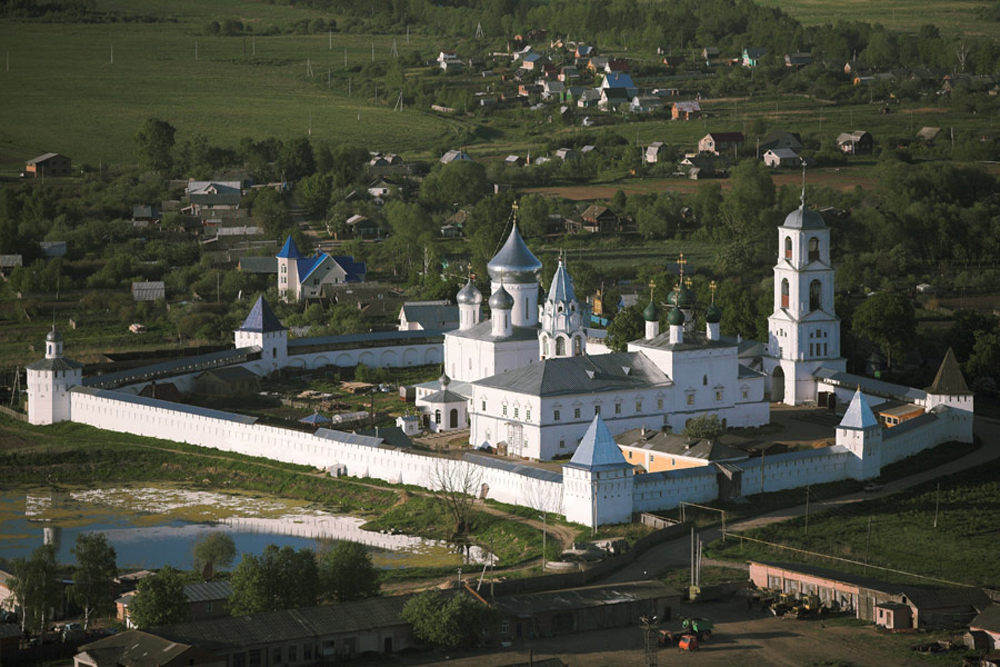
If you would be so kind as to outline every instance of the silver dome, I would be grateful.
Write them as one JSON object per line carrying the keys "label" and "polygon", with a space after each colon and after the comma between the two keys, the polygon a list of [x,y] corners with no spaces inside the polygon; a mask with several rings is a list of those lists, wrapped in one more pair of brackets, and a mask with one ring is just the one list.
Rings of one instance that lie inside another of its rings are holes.
{"label": "silver dome", "polygon": [[59,331],[53,326],[46,336],[46,341],[51,342],[56,342],[63,341],[63,337]]}
{"label": "silver dome", "polygon": [[471,280],[470,278],[467,283],[458,293],[456,297],[456,300],[459,305],[478,305],[482,303],[483,299],[482,293],[477,288]]}
{"label": "silver dome", "polygon": [[487,265],[488,272],[492,280],[505,282],[513,284],[524,284],[537,283],[542,264],[530,251],[519,233],[515,223],[509,236],[501,249]]}
{"label": "silver dome", "polygon": [[506,289],[501,285],[491,296],[487,303],[492,310],[511,310],[515,304],[514,299]]}
{"label": "silver dome", "polygon": [[825,222],[819,213],[810,209],[806,209],[804,205],[788,213],[782,226],[787,228],[802,229],[819,229],[826,228]]}

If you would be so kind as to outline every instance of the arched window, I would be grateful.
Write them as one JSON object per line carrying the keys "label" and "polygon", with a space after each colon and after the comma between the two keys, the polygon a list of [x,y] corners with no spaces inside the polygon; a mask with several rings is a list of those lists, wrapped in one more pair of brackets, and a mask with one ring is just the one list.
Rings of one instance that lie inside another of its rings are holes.
{"label": "arched window", "polygon": [[703,375],[703,386],[707,386],[707,375]]}
{"label": "arched window", "polygon": [[810,283],[809,290],[809,307],[810,311],[818,310],[822,309],[821,295],[822,286],[820,280],[814,280]]}
{"label": "arched window", "polygon": [[789,308],[789,283],[787,279],[783,279],[781,283],[781,308]]}
{"label": "arched window", "polygon": [[790,237],[785,237],[784,248],[784,258],[790,260],[792,259],[792,241]]}
{"label": "arched window", "polygon": [[815,237],[811,237],[808,242],[808,262],[816,261],[820,259],[820,254],[819,239]]}
{"label": "arched window", "polygon": [[555,355],[560,357],[566,355],[566,351],[565,338],[559,337],[555,339],[556,341],[556,350]]}
{"label": "arched window", "polygon": [[580,337],[574,337],[573,342],[573,352],[574,356],[578,356],[582,354],[582,346]]}
{"label": "arched window", "polygon": [[435,414],[435,423],[440,425],[441,421],[441,411],[436,409]]}

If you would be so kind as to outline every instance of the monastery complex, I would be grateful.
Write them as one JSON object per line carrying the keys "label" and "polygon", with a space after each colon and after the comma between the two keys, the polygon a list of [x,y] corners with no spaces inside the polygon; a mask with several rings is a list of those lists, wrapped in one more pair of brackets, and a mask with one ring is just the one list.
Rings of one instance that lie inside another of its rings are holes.
{"label": "monastery complex", "polygon": [[[840,353],[840,322],[834,310],[834,270],[830,258],[830,231],[819,214],[803,203],[778,228],[773,312],[769,319],[767,342],[734,339],[720,334],[721,311],[714,301],[703,307],[682,278],[667,302],[666,331],[660,331],[661,308],[652,303],[644,310],[645,333],[623,352],[610,352],[588,335],[589,309],[576,295],[568,267],[560,260],[546,295],[540,291],[541,264],[520,237],[514,215],[504,245],[489,263],[489,319],[483,319],[483,295],[470,280],[458,293],[459,327],[448,332],[410,331],[293,339],[261,297],[234,336],[235,349],[140,368],[84,377],[81,364],[64,357],[62,336],[54,329],[47,336],[45,358],[28,366],[29,421],[36,425],[71,420],[110,430],[162,438],[327,469],[342,474],[431,487],[444,471],[473,470],[481,481],[480,495],[563,515],[586,526],[630,521],[635,513],[832,481],[876,478],[883,466],[948,441],[971,442],[973,398],[950,351],[932,385],[924,391],[850,374]],[[312,433],[261,424],[254,417],[142,397],[138,394],[151,383],[168,380],[183,391],[192,389],[197,376],[209,369],[242,369],[263,379],[284,370],[360,365],[388,368],[443,363],[441,380],[416,387],[416,403],[435,432],[468,428],[470,451],[460,460],[444,459],[391,446],[380,438],[321,428]],[[832,446],[757,458],[735,449],[724,456],[672,456],[668,468],[661,455],[692,418],[715,414],[725,427],[758,427],[770,422],[770,400],[793,405],[847,405]],[[279,255],[281,292],[298,291],[300,272],[344,282],[347,274],[336,261],[304,260],[290,238]],[[872,408],[906,405],[911,419],[889,428],[876,418]],[[569,458],[560,472],[524,463]],[[705,329],[694,326],[703,313]]]}

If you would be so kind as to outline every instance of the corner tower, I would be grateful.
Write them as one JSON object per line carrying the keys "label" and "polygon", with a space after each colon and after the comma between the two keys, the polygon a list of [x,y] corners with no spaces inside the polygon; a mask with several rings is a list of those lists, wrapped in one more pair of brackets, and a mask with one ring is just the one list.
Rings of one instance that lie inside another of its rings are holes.
{"label": "corner tower", "polygon": [[633,505],[633,467],[626,460],[600,415],[596,415],[582,439],[571,460],[563,467],[563,506],[568,520],[592,527],[607,524],[631,521]]}
{"label": "corner tower", "polygon": [[63,357],[63,338],[54,325],[46,337],[46,351],[45,358],[27,366],[28,404],[28,420],[30,424],[45,425],[69,420],[71,416],[71,401],[69,389],[82,383],[82,364]]}
{"label": "corner tower", "polygon": [[789,214],[778,230],[778,258],[774,270],[774,310],[768,321],[768,348],[764,363],[770,388],[771,400],[796,405],[817,400],[815,371],[822,367],[842,371],[846,369],[846,360],[840,357],[840,321],[834,311],[834,271],[830,258],[830,231],[820,214],[806,207],[804,183],[801,206]]}
{"label": "corner tower", "polygon": [[261,356],[262,368],[265,374],[270,374],[279,370],[287,364],[287,330],[280,322],[267,302],[260,296],[241,327],[234,332],[235,344],[236,348],[257,347],[261,348]]}

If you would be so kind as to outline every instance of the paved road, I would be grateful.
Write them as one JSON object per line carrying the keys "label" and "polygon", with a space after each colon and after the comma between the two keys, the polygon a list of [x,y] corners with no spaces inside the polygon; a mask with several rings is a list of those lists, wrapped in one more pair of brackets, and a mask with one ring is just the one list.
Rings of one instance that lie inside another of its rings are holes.
{"label": "paved road", "polygon": [[[875,493],[855,493],[828,500],[822,504],[823,508],[850,504],[882,497],[923,483],[933,479],[943,477],[990,462],[1000,457],[1000,421],[976,416],[975,421],[975,432],[983,444],[980,448],[961,458],[914,475],[887,483],[882,491]],[[631,564],[606,578],[605,582],[614,583],[647,579],[655,577],[669,569],[690,563],[690,537],[686,536],[662,544],[644,553]],[[740,532],[804,515],[806,511],[806,505],[802,504],[741,521],[727,527],[727,532]],[[721,527],[699,530],[700,539],[706,544],[721,537]],[[814,503],[811,510],[817,511]]]}

